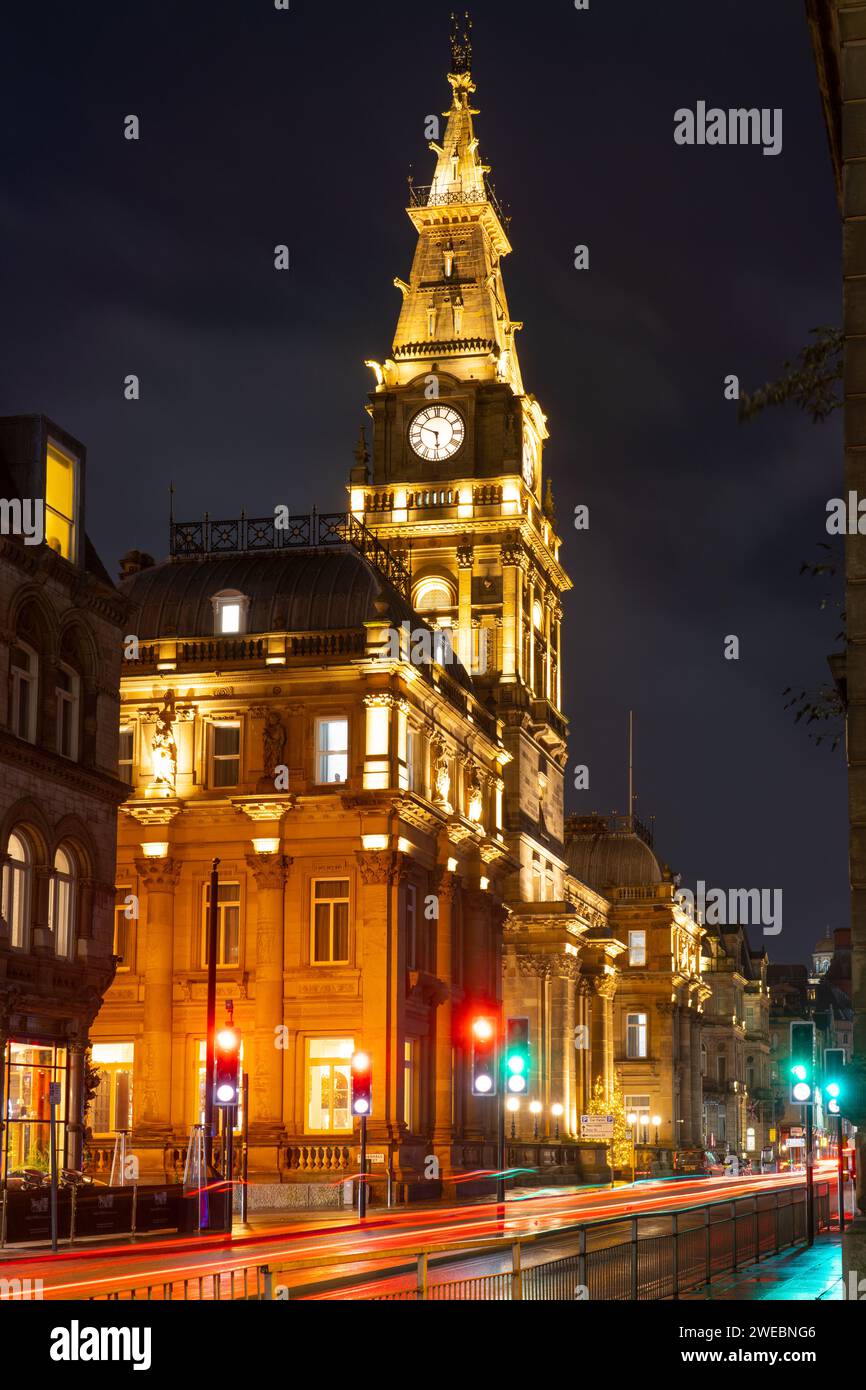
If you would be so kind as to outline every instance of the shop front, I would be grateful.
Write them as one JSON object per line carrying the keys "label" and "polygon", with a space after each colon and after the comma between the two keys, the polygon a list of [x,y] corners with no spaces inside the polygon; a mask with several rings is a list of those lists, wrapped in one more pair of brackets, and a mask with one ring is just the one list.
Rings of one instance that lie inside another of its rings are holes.
{"label": "shop front", "polygon": [[69,1056],[67,1047],[50,1042],[18,1041],[12,1038],[5,1043],[0,1091],[4,1121],[0,1138],[0,1183],[15,1182],[16,1176],[27,1168],[48,1175],[50,1168],[51,1134],[51,1086],[58,1085],[59,1102],[55,1111],[57,1158],[58,1169],[66,1167],[69,1147]]}

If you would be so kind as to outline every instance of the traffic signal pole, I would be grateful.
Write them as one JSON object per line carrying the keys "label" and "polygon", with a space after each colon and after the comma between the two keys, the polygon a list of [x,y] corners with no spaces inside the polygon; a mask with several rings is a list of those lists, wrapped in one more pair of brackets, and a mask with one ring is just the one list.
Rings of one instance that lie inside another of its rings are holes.
{"label": "traffic signal pole", "polygon": [[366,1115],[360,1115],[360,1154],[359,1167],[360,1165],[358,1204],[359,1220],[365,1220],[367,1212],[367,1119]]}
{"label": "traffic signal pole", "polygon": [[805,1105],[806,1117],[806,1184],[807,1206],[807,1247],[813,1247],[815,1238],[814,1205],[814,1159],[813,1146],[814,1142],[813,1103]]}
{"label": "traffic signal pole", "polygon": [[497,1167],[496,1196],[497,1204],[504,1207],[506,1186],[505,1181],[505,1107],[506,1091],[505,1068],[504,1061],[505,1051],[504,1046],[500,1049],[500,1083],[497,1089]]}
{"label": "traffic signal pole", "polygon": [[845,1227],[845,1211],[844,1148],[843,1121],[841,1113],[837,1118],[837,1151],[839,1224],[840,1232],[844,1233]]}
{"label": "traffic signal pole", "polygon": [[208,947],[206,1061],[205,1094],[205,1121],[204,1128],[206,1180],[211,1177],[213,1168],[215,1053],[218,928],[219,859],[215,858],[212,865],[208,922]]}

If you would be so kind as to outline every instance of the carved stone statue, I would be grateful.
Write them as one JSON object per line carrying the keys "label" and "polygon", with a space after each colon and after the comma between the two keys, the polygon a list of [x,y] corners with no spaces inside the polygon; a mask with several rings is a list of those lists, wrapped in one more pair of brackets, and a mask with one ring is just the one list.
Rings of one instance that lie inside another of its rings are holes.
{"label": "carved stone statue", "polygon": [[267,716],[263,732],[263,764],[265,776],[269,781],[274,781],[277,767],[285,766],[284,756],[287,739],[287,732],[279,712],[271,709]]}
{"label": "carved stone statue", "polygon": [[446,749],[443,744],[437,744],[435,752],[435,758],[434,781],[437,799],[442,805],[450,805],[450,798],[451,780],[449,762]]}
{"label": "carved stone statue", "polygon": [[152,787],[173,794],[175,790],[177,771],[177,748],[174,731],[174,727],[177,717],[174,691],[167,691],[163,700],[163,706],[157,715],[156,726],[152,741]]}

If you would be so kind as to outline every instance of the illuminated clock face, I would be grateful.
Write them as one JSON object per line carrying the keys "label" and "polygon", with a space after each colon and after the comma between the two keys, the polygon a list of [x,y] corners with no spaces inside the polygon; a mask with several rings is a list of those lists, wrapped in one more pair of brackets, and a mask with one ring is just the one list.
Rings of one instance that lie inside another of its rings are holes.
{"label": "illuminated clock face", "polygon": [[532,489],[536,486],[537,470],[538,448],[534,437],[528,431],[524,438],[523,461],[523,477],[528,488]]}
{"label": "illuminated clock face", "polygon": [[421,459],[430,462],[441,462],[453,456],[462,446],[465,436],[465,424],[459,413],[449,406],[438,403],[421,410],[413,419],[410,427],[409,436],[412,448]]}

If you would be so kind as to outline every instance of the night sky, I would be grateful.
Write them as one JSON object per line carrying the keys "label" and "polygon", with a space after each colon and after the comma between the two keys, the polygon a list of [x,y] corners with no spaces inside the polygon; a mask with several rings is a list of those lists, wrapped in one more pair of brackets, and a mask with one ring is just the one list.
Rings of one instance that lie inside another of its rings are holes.
{"label": "night sky", "polygon": [[[803,9],[798,0],[628,0],[576,12],[570,0],[487,0],[474,6],[478,133],[500,197],[511,207],[514,254],[504,266],[525,380],[550,417],[548,454],[574,592],[566,598],[565,705],[572,722],[571,762],[590,765],[591,791],[571,794],[572,811],[626,811],[626,711],[636,710],[638,814],[656,817],[656,850],[691,884],[784,890],[784,935],[766,942],[773,960],[804,958],[825,929],[848,922],[845,756],[812,745],[782,706],[785,686],[823,684],[840,620],[819,608],[822,585],[798,573],[824,539],[825,501],[841,491],[841,425],[816,425],[789,408],[743,427],[722,389],[731,372],[749,389],[776,375],[819,325],[840,323],[840,223]],[[166,556],[170,480],[178,516],[340,509],[371,376],[363,361],[388,355],[400,305],[393,276],[408,277],[415,237],[405,212],[408,167],[427,184],[435,162],[424,141],[425,117],[448,106],[448,4],[294,1],[287,15],[267,0],[118,2],[109,6],[18,5],[4,17],[0,289],[5,345],[0,414],[44,412],[88,445],[88,529],[111,573],[131,547]],[[673,138],[675,109],[697,104],[784,108],[784,153],[773,159],[752,148],[677,148]],[[591,507],[591,532],[568,530],[577,504]],[[125,374],[141,376],[142,401],[123,401]],[[292,271],[273,270],[275,244],[290,245]],[[590,273],[572,268],[575,244],[590,245]],[[122,138],[127,114],[141,117],[141,142]],[[741,637],[741,661],[722,659],[727,634]]]}

